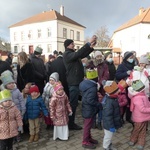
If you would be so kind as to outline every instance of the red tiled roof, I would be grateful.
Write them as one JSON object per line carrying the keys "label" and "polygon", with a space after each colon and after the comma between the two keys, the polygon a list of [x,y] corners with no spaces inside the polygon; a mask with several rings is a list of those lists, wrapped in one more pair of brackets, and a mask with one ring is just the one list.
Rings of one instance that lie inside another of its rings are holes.
{"label": "red tiled roof", "polygon": [[28,24],[43,22],[55,20],[59,20],[70,23],[75,25],[80,26],[85,28],[85,27],[69,18],[65,16],[62,16],[61,14],[54,10],[49,11],[43,12],[41,13],[26,19],[15,24],[10,26],[9,28],[20,26]]}
{"label": "red tiled roof", "polygon": [[145,10],[146,9],[141,8],[141,10],[140,8],[141,14],[139,14],[130,20],[126,23],[119,27],[115,32],[117,32],[124,29],[132,26],[140,23],[150,23],[150,8],[149,8]]}

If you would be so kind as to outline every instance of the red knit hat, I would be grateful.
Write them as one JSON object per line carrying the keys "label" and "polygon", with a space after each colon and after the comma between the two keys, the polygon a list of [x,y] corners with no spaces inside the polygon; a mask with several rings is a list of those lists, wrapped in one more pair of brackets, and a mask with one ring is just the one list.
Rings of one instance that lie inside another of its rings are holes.
{"label": "red knit hat", "polygon": [[34,85],[32,85],[29,90],[29,92],[30,94],[34,92],[35,92],[39,93],[39,89],[38,86]]}
{"label": "red knit hat", "polygon": [[55,92],[64,87],[62,85],[60,82],[56,82],[56,84],[54,86],[54,90]]}

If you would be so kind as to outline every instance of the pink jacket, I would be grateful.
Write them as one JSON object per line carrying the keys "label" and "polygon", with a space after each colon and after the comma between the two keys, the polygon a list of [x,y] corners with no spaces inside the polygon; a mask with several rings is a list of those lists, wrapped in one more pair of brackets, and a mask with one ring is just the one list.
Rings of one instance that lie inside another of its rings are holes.
{"label": "pink jacket", "polygon": [[0,139],[6,139],[14,137],[18,135],[18,127],[23,125],[22,120],[22,118],[20,112],[17,108],[13,102],[12,105],[7,109],[5,109],[1,104],[0,107]]}
{"label": "pink jacket", "polygon": [[147,97],[144,92],[142,92],[137,94],[131,98],[131,102],[130,109],[132,113],[132,118],[133,122],[140,122],[149,121],[150,119],[150,103]]}
{"label": "pink jacket", "polygon": [[65,93],[61,96],[56,95],[55,91],[51,99],[49,104],[50,112],[50,116],[53,121],[53,124],[56,126],[63,126],[68,124],[69,118],[68,119],[69,113],[72,113],[72,111],[67,95]]}
{"label": "pink jacket", "polygon": [[123,113],[123,107],[127,105],[128,101],[126,95],[126,93],[124,92],[120,93],[118,96],[118,100],[120,108],[120,112],[122,116]]}

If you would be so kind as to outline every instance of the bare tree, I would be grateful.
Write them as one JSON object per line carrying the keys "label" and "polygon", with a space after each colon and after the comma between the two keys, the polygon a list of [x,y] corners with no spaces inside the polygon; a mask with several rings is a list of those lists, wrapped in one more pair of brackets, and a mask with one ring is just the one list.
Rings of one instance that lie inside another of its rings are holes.
{"label": "bare tree", "polygon": [[110,38],[108,34],[109,33],[107,27],[105,26],[103,26],[99,28],[95,33],[96,36],[98,37],[97,44],[98,47],[107,47],[108,44],[110,40]]}

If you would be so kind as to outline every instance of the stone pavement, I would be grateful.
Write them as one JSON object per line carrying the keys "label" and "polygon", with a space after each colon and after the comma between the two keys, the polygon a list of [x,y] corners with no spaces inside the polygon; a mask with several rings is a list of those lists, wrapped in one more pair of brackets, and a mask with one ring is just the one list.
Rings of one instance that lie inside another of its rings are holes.
{"label": "stone pavement", "polygon": [[[70,136],[68,141],[62,141],[58,140],[54,141],[52,137],[53,137],[53,131],[51,130],[46,130],[46,125],[43,123],[41,123],[40,139],[38,142],[28,143],[29,134],[24,134],[23,137],[23,141],[14,145],[14,150],[87,150],[83,148],[82,147],[82,143],[81,145],[82,139],[82,130],[78,131],[70,131],[69,134]],[[132,125],[128,123],[124,123],[126,124],[114,134],[113,141],[112,141],[114,146],[119,150],[135,150],[136,148],[136,146],[130,147],[132,146],[128,146],[127,142],[128,142],[132,128]],[[104,136],[103,130],[101,131],[97,129],[92,129],[92,137],[99,141],[99,145],[98,143],[96,150],[103,150],[102,146],[103,134]],[[76,122],[78,124],[82,126],[83,124],[83,120],[81,114],[81,102],[79,102],[79,105],[77,113]],[[149,133],[150,135],[150,128],[148,132],[147,131],[146,145],[144,150],[150,150],[150,138]]]}

